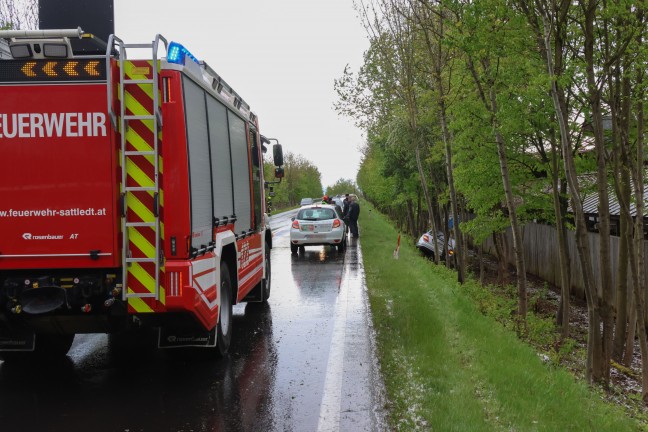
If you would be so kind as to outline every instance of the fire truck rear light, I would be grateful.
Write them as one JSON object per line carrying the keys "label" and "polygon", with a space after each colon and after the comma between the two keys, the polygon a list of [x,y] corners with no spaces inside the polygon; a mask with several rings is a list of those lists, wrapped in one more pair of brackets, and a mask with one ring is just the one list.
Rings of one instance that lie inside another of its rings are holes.
{"label": "fire truck rear light", "polygon": [[182,296],[182,290],[183,278],[181,272],[169,272],[169,290],[168,294],[175,297]]}
{"label": "fire truck rear light", "polygon": [[16,59],[24,58],[28,58],[32,57],[32,50],[30,44],[14,44],[10,46],[11,55]]}
{"label": "fire truck rear light", "polygon": [[43,45],[43,56],[51,58],[68,58],[68,48],[66,44],[60,44],[48,43]]}

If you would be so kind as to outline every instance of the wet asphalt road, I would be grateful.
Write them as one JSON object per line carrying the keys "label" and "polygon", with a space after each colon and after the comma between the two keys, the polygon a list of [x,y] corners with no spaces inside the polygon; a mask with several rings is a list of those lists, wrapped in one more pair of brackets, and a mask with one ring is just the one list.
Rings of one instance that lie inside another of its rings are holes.
{"label": "wet asphalt road", "polygon": [[297,255],[291,255],[289,245],[290,212],[273,217],[272,284],[268,306],[242,304],[235,306],[234,336],[229,356],[224,359],[207,358],[200,352],[187,358],[156,350],[126,350],[116,345],[105,335],[78,335],[64,363],[23,367],[0,363],[0,432],[113,431],[384,431],[384,393],[373,350],[360,247],[351,239],[345,252],[322,246],[308,247]]}

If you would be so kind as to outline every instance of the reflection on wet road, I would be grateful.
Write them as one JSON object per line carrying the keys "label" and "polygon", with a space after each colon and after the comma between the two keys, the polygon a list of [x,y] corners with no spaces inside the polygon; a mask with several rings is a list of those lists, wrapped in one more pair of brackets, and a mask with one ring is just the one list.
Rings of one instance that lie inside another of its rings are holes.
{"label": "reflection on wet road", "polygon": [[230,356],[220,360],[206,357],[201,351],[181,356],[140,346],[128,349],[104,335],[79,335],[66,360],[60,363],[26,366],[0,364],[0,427],[2,431],[232,431],[372,431],[384,429],[383,416],[384,398],[371,343],[371,324],[368,316],[360,247],[350,240],[346,253],[322,246],[307,248],[299,255],[291,255],[289,247],[290,214],[273,216],[272,291],[268,305],[246,304],[235,306],[234,336]]}

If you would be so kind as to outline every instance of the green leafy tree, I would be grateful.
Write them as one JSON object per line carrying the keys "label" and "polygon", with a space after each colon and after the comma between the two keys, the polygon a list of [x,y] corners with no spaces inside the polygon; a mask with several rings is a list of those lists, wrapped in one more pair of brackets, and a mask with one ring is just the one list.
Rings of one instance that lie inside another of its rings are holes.
{"label": "green leafy tree", "polygon": [[341,178],[336,181],[333,186],[328,186],[325,193],[330,196],[339,195],[344,195],[348,193],[357,193],[357,186],[353,180]]}
{"label": "green leafy tree", "polygon": [[[284,156],[284,177],[281,183],[272,185],[275,195],[272,199],[275,208],[281,208],[292,207],[296,205],[305,197],[321,197],[323,188],[321,182],[321,174],[316,166],[311,162],[300,155],[296,155],[288,151]],[[266,161],[264,164],[264,177],[266,181],[270,181],[274,180],[274,168],[271,163]]]}

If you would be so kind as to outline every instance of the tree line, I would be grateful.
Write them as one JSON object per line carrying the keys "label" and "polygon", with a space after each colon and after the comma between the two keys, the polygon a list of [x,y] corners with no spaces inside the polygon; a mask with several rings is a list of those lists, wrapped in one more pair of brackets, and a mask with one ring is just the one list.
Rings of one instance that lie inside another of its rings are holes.
{"label": "tree line", "polygon": [[[578,259],[583,270],[589,323],[585,377],[591,382],[609,383],[611,361],[630,363],[636,337],[641,351],[643,398],[648,401],[647,293],[644,270],[644,151],[647,48],[644,42],[646,30],[646,1],[544,0],[359,0],[356,5],[371,44],[358,71],[347,68],[336,82],[338,112],[352,118],[368,135],[357,183],[366,198],[395,219],[404,231],[417,236],[426,229],[455,236],[458,281],[465,279],[467,244],[479,245],[492,235],[497,246],[505,230],[511,230],[515,260],[519,328],[523,331],[527,312],[527,281],[521,234],[524,223],[535,221],[556,226],[561,276],[561,303],[557,321],[564,339],[569,336],[570,292],[570,258],[566,240],[567,230],[575,231]],[[589,193],[598,196],[597,224],[601,237],[601,266],[593,269],[583,200]],[[616,281],[613,287],[610,253],[610,198],[619,202],[620,243]]]}
{"label": "tree line", "polygon": [[264,177],[269,186],[266,192],[266,198],[272,202],[272,206],[274,210],[292,208],[299,205],[302,198],[322,199],[323,194],[331,196],[349,193],[357,193],[357,187],[354,181],[350,179],[339,179],[332,185],[323,188],[319,169],[310,161],[298,154],[287,152],[284,157],[284,177],[281,182],[275,183],[273,163],[269,160],[264,161]]}
{"label": "tree line", "polygon": [[[266,191],[267,198],[271,198],[273,204],[273,208],[277,209],[294,207],[299,204],[302,198],[309,197],[314,198],[322,196],[323,191],[320,171],[313,163],[302,156],[291,152],[287,152],[284,156],[284,177],[280,183],[270,183],[271,190]],[[266,182],[272,182],[277,180],[274,177],[274,165],[269,161],[264,161],[264,175]],[[272,192],[272,198],[268,192]]]}

